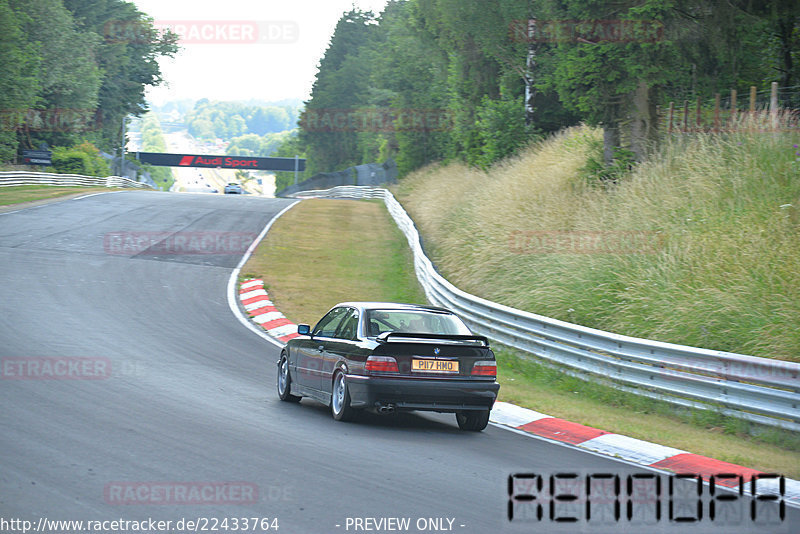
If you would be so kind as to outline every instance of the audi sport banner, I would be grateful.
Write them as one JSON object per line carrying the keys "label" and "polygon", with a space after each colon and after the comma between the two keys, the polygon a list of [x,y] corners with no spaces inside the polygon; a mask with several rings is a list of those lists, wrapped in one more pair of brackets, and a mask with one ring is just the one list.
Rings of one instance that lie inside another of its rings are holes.
{"label": "audi sport banner", "polygon": [[22,155],[24,164],[49,166],[52,166],[52,151],[48,150],[22,150]]}
{"label": "audi sport banner", "polygon": [[262,170],[285,171],[304,171],[306,159],[271,157],[261,157],[200,155],[141,152],[137,152],[137,158],[140,162],[157,166],[216,168]]}

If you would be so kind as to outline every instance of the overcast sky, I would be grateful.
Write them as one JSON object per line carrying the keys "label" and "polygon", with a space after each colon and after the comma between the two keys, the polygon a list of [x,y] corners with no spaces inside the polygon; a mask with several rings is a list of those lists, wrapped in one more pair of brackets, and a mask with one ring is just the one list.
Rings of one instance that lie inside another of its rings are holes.
{"label": "overcast sky", "polygon": [[319,61],[324,53],[340,15],[354,6],[379,13],[386,4],[385,0],[132,0],[140,10],[153,17],[157,25],[165,25],[184,33],[186,41],[174,59],[165,59],[160,62],[166,83],[148,92],[148,100],[155,104],[181,99],[245,100],[253,98],[271,101],[289,98],[308,99]]}

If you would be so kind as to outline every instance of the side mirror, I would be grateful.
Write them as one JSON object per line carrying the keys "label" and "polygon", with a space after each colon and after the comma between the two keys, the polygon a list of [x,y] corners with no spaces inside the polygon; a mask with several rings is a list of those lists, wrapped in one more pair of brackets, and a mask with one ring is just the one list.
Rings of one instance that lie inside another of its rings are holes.
{"label": "side mirror", "polygon": [[310,335],[310,326],[307,324],[298,324],[298,328],[297,331],[299,335]]}

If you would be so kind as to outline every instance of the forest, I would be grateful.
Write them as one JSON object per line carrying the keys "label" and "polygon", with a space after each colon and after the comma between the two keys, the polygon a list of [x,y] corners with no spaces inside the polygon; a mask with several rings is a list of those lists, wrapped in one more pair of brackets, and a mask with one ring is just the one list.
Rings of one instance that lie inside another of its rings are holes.
{"label": "forest", "polygon": [[298,152],[309,159],[307,175],[394,158],[402,175],[432,162],[456,160],[484,168],[552,132],[580,123],[603,127],[603,165],[627,166],[639,160],[659,142],[657,110],[672,101],[711,99],[717,94],[756,86],[761,93],[776,81],[784,95],[797,95],[800,82],[800,3],[793,0],[647,0],[643,1],[529,0],[391,0],[380,14],[353,9],[342,16],[319,67],[312,92],[301,115],[299,137],[287,139],[277,153]]}
{"label": "forest", "polygon": [[0,162],[12,162],[19,150],[37,148],[43,144],[52,147],[71,147],[90,156],[96,155],[98,149],[111,152],[121,144],[124,118],[130,115],[138,116],[146,111],[145,88],[161,84],[162,78],[157,61],[160,57],[172,57],[178,50],[176,34],[154,30],[152,19],[138,10],[133,3],[122,0],[0,0],[0,146]]}
{"label": "forest", "polygon": [[[712,100],[715,94],[756,87],[761,94],[777,81],[788,106],[800,108],[800,2],[793,0],[648,0],[635,2],[622,0],[390,0],[380,14],[353,9],[342,15],[318,68],[312,91],[300,114],[295,104],[268,106],[200,100],[185,114],[189,131],[198,137],[230,140],[229,152],[250,155],[300,156],[308,158],[306,176],[394,158],[402,175],[436,161],[458,161],[484,168],[517,152],[522,146],[579,122],[603,128],[603,166],[625,169],[660,142],[658,110],[673,102]],[[151,19],[125,0],[0,0],[0,162],[12,162],[21,149],[40,147],[94,147],[109,152],[120,145],[124,118],[146,111],[145,90],[162,82],[157,60],[177,53],[177,35],[155,31]],[[284,133],[299,124],[298,135]]]}
{"label": "forest", "polygon": [[184,121],[190,134],[201,139],[211,139],[218,138],[228,141],[234,138],[248,134],[259,136],[291,130],[296,126],[298,115],[298,107],[288,103],[284,105],[253,105],[241,102],[220,102],[203,99],[197,102],[192,109],[185,114]]}

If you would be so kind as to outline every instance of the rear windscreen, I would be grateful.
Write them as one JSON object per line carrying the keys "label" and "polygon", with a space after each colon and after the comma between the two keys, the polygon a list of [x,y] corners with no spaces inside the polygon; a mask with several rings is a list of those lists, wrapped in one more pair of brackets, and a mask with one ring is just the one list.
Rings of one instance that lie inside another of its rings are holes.
{"label": "rear windscreen", "polygon": [[365,315],[367,336],[374,337],[386,332],[458,335],[471,335],[470,331],[458,317],[452,314],[436,312],[412,310],[368,310]]}

